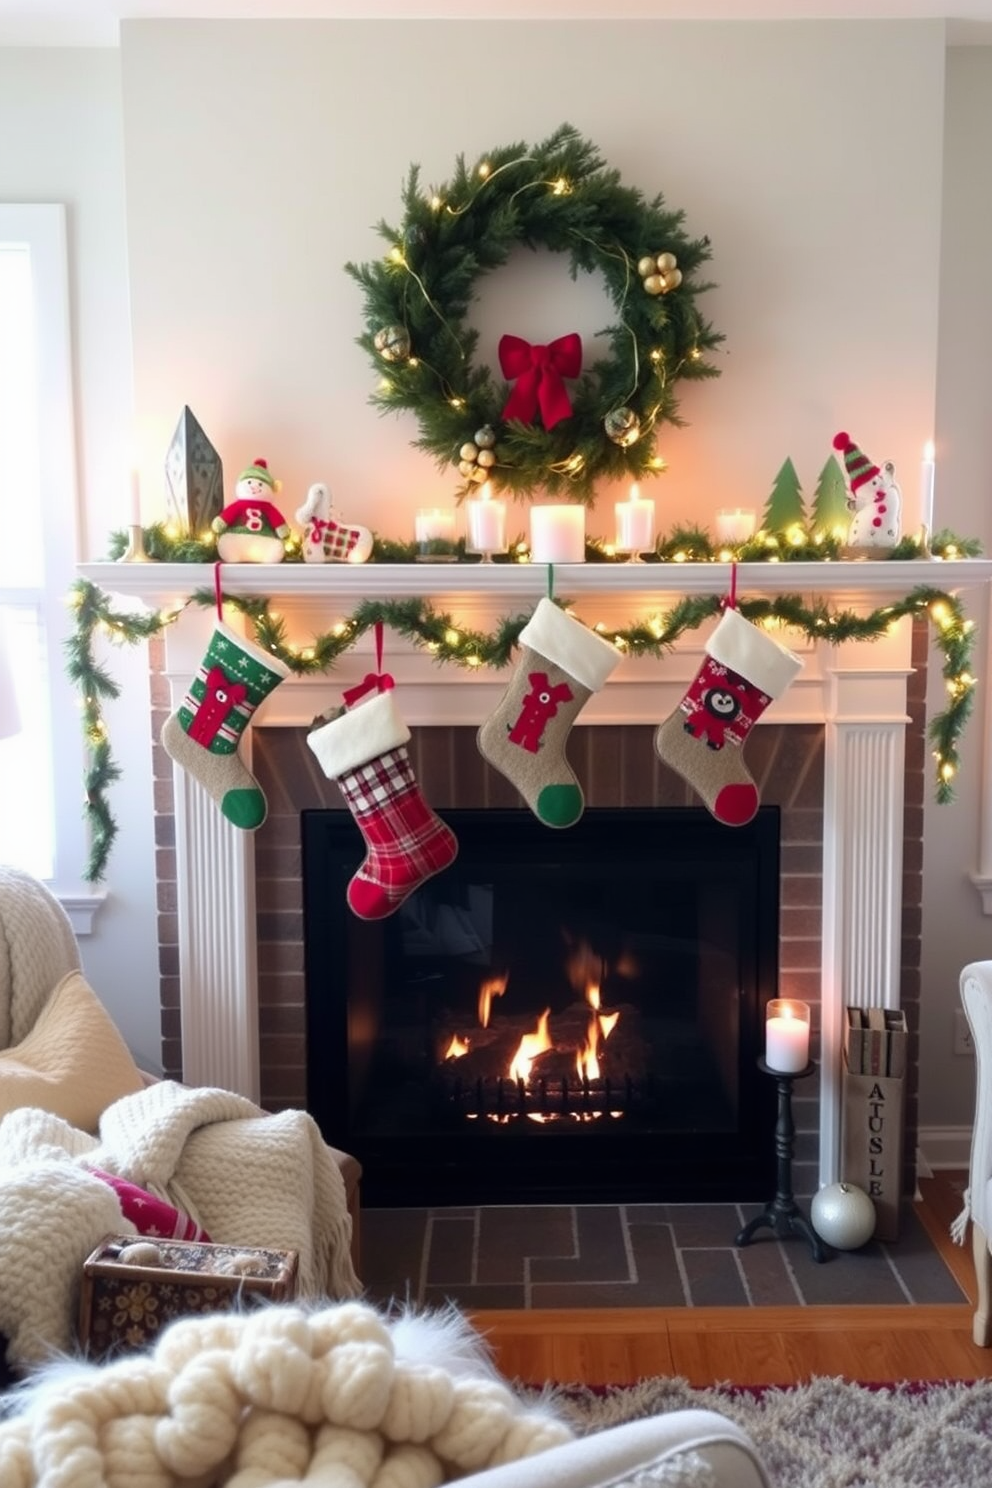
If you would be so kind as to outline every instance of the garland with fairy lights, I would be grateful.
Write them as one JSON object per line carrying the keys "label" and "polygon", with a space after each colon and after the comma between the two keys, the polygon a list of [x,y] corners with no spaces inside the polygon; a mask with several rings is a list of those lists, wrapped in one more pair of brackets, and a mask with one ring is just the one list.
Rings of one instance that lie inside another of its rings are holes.
{"label": "garland with fairy lights", "polygon": [[[660,194],[649,201],[606,166],[595,146],[566,124],[537,146],[515,144],[491,151],[469,169],[459,156],[452,181],[426,193],[420,188],[419,167],[411,166],[403,193],[404,217],[397,228],[380,221],[378,231],[390,246],[384,259],[345,268],[363,289],[366,330],[359,338],[382,380],[370,399],[381,411],[413,411],[420,423],[416,445],[461,474],[461,496],[485,479],[514,498],[540,491],[593,505],[596,482],[657,474],[665,466],[656,449],[657,426],[679,422],[675,390],[678,381],[719,375],[704,356],[724,339],[699,314],[695,299],[711,285],[693,279],[711,253],[708,238],[692,239],[683,231],[684,212],[668,210]],[[472,360],[479,335],[465,322],[479,277],[503,265],[520,244],[566,254],[573,280],[580,271],[600,273],[619,320],[601,334],[606,355],[594,355],[584,369],[576,361],[574,335],[535,349],[513,334],[503,371],[516,381],[513,391]],[[559,400],[552,415],[545,399],[550,378]]]}
{"label": "garland with fairy lights", "polygon": [[[835,562],[843,557],[842,541],[836,534],[796,524],[782,531],[761,530],[745,541],[729,544],[714,540],[703,527],[681,525],[657,537],[654,553],[643,554],[644,563],[729,562]],[[217,562],[216,541],[211,532],[198,537],[178,532],[168,523],[156,523],[142,529],[142,550],[146,558],[159,562],[200,564]],[[891,549],[879,551],[876,561],[927,561],[932,557],[948,560],[981,556],[982,548],[978,539],[961,537],[947,528],[935,533],[925,549],[917,535],[906,535]],[[413,563],[421,553],[421,544],[375,536],[368,562],[402,564]],[[432,539],[428,548],[433,555],[478,564],[480,555],[469,553],[464,537],[454,541]],[[602,538],[586,537],[585,560],[591,563],[623,563],[627,558]],[[529,546],[522,536],[510,543],[507,552],[492,555],[493,564],[530,562]],[[110,534],[108,546],[110,560],[119,561],[126,555],[131,539],[127,530],[119,529]],[[304,563],[301,542],[292,536],[286,539],[286,564]]]}
{"label": "garland with fairy lights", "polygon": [[[933,585],[919,585],[904,598],[864,616],[823,604],[807,606],[795,595],[737,600],[744,617],[757,624],[781,625],[830,644],[877,639],[904,615],[929,620],[949,698],[946,708],[930,722],[928,731],[935,762],[935,796],[941,805],[953,800],[953,781],[959,766],[959,742],[973,708],[975,680],[971,670],[975,642],[974,623],[965,617],[960,599]],[[118,697],[121,689],[94,654],[97,635],[130,645],[159,635],[190,604],[211,607],[218,603],[214,589],[196,591],[171,611],[143,616],[115,611],[108,596],[89,580],[77,580],[71,594],[76,626],[66,643],[66,671],[81,694],[83,731],[88,757],[84,783],[84,811],[90,834],[90,857],[84,876],[89,883],[102,881],[117,829],[107,798],[108,789],[121,775],[111,751],[103,704]],[[247,618],[257,644],[275,655],[296,675],[307,676],[327,671],[366,632],[380,622],[431,653],[437,661],[473,669],[506,667],[528,615],[500,619],[492,633],[468,629],[421,597],[397,601],[366,600],[348,617],[300,649],[288,641],[284,620],[272,612],[267,599],[223,595],[223,599]],[[683,598],[663,614],[622,627],[595,626],[627,655],[661,657],[680,637],[719,613],[724,600],[716,594]]]}

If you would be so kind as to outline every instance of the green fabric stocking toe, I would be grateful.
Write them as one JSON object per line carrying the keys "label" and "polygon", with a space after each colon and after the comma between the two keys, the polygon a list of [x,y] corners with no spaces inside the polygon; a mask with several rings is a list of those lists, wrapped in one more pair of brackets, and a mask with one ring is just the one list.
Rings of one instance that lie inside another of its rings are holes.
{"label": "green fabric stocking toe", "polygon": [[554,827],[561,828],[570,826],[582,816],[584,808],[584,800],[582,792],[577,784],[552,784],[540,790],[534,807],[535,813],[544,824]]}
{"label": "green fabric stocking toe", "polygon": [[584,810],[584,795],[565,755],[570,728],[590,696],[602,686],[620,658],[616,648],[544,598],[520,635],[521,653],[512,678],[494,714],[481,726],[476,740],[481,755],[514,784],[539,820],[551,828],[565,828],[578,821]]}
{"label": "green fabric stocking toe", "polygon": [[221,621],[217,623],[203,661],[182,703],[167,720],[161,734],[162,745],[173,760],[200,781],[232,825],[243,830],[254,830],[264,822],[268,810],[264,794],[238,755],[240,741],[257,706],[289,672],[286,665],[238,635]]}

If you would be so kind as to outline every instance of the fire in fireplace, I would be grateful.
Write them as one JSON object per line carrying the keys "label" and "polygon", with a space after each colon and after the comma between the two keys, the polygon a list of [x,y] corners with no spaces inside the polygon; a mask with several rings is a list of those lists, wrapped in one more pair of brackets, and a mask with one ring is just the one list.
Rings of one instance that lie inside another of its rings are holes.
{"label": "fire in fireplace", "polygon": [[765,1002],[777,993],[779,812],[765,807],[748,826],[730,830],[696,809],[591,809],[567,832],[553,832],[524,810],[451,810],[442,812],[459,841],[459,859],[383,922],[360,922],[346,909],[344,887],[362,858],[362,841],[348,812],[315,809],[302,814],[309,1107],[328,1140],[355,1153],[365,1165],[365,1202],[380,1205],[528,1202],[680,1202],[692,1199],[764,1200],[773,1179],[772,1092],[758,1070]]}

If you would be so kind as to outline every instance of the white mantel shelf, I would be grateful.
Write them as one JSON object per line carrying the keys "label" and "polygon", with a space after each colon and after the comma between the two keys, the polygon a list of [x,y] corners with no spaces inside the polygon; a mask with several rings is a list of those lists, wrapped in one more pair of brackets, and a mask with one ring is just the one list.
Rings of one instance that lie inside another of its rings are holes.
{"label": "white mantel shelf", "polygon": [[[536,601],[547,591],[547,569],[545,565],[444,563],[326,565],[296,564],[224,564],[221,577],[223,591],[235,597],[309,600],[331,596],[356,603],[363,598],[396,599],[413,596],[473,596],[486,601]],[[882,597],[903,595],[922,585],[951,590],[974,587],[992,579],[992,559],[863,562],[755,563],[737,565],[738,595],[799,593],[828,596],[835,601],[867,595]],[[589,596],[693,595],[725,592],[730,583],[730,563],[609,563],[555,565],[553,582],[557,596],[571,600]],[[140,598],[160,606],[179,602],[198,590],[214,586],[215,564],[101,562],[80,565],[78,573],[108,593]]]}

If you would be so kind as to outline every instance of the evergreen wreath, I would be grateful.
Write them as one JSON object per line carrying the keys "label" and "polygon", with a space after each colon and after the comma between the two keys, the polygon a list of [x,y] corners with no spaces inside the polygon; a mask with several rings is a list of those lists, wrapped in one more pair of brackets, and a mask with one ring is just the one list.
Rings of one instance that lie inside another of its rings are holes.
{"label": "evergreen wreath", "polygon": [[[358,338],[383,380],[370,399],[383,412],[413,411],[420,422],[419,447],[433,456],[441,468],[454,465],[462,477],[460,496],[484,479],[513,498],[540,492],[593,505],[597,482],[654,475],[665,467],[655,445],[659,423],[681,424],[675,393],[678,381],[719,375],[704,356],[724,339],[700,316],[695,299],[713,285],[693,279],[710,254],[709,239],[691,239],[683,229],[684,213],[667,209],[660,194],[649,200],[605,165],[596,147],[565,123],[534,148],[519,143],[491,151],[469,169],[460,155],[452,181],[424,194],[418,165],[411,166],[403,193],[404,217],[398,228],[381,221],[376,229],[391,247],[384,259],[345,268],[363,289],[366,331]],[[601,273],[619,321],[600,333],[610,352],[595,359],[567,389],[572,411],[549,427],[528,417],[504,417],[508,386],[471,360],[479,337],[465,322],[480,277],[504,264],[519,244],[567,254],[573,281],[580,271]]]}

